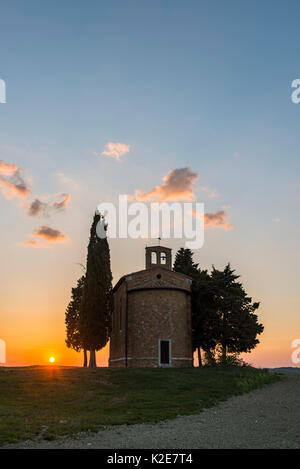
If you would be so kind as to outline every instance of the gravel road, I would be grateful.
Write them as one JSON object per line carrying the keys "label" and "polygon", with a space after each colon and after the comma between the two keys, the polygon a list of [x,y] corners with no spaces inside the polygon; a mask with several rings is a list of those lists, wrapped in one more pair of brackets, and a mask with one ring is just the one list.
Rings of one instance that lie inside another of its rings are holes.
{"label": "gravel road", "polygon": [[118,449],[124,448],[137,449],[147,448],[164,449],[223,448],[300,448],[300,374],[287,374],[283,380],[243,395],[234,397],[213,408],[207,409],[197,415],[185,416],[155,424],[146,424],[114,426],[107,427],[97,433],[79,435],[76,439],[65,438],[53,441],[27,441],[9,447],[28,448],[95,448]]}

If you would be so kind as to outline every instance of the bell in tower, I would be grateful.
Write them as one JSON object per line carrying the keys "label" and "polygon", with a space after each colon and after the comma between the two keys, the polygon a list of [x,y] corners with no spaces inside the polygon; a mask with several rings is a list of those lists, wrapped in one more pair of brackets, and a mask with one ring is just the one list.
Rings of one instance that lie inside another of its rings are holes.
{"label": "bell in tower", "polygon": [[171,249],[166,247],[160,246],[152,246],[150,247],[146,247],[146,269],[149,269],[154,268],[159,266],[165,268],[169,270],[172,270],[172,260]]}

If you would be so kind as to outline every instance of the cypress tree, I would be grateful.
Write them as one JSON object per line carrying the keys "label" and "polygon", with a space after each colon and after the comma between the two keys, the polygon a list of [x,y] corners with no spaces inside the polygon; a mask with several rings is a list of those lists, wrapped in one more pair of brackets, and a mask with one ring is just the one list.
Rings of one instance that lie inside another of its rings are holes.
{"label": "cypress tree", "polygon": [[106,228],[103,217],[98,212],[94,216],[90,232],[90,238],[88,248],[86,272],[82,299],[80,309],[80,332],[85,343],[88,344],[90,351],[90,358],[89,367],[93,368],[96,367],[96,351],[101,349],[107,344],[109,337],[112,303],[112,276],[110,262],[110,252],[107,237],[99,237],[97,234],[97,226],[99,222],[104,224],[104,229],[106,233]]}
{"label": "cypress tree", "polygon": [[84,275],[78,281],[76,287],[72,288],[71,299],[67,307],[65,316],[66,332],[67,337],[66,342],[67,347],[76,350],[77,352],[83,349],[84,353],[84,362],[83,366],[86,367],[87,365],[87,351],[82,339],[79,328],[80,307],[81,303],[84,283]]}

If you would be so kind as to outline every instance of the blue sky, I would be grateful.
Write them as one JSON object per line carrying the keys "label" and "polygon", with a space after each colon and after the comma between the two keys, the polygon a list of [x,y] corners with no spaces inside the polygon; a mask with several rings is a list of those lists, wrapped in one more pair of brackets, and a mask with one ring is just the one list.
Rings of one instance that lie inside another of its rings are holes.
{"label": "blue sky", "polygon": [[[0,106],[0,160],[19,165],[31,174],[33,191],[37,195],[69,192],[72,198],[69,210],[45,221],[29,219],[17,200],[0,197],[1,223],[1,256],[6,267],[0,276],[5,291],[3,308],[5,323],[9,331],[26,313],[40,318],[42,328],[49,327],[54,316],[63,325],[63,313],[71,286],[80,274],[77,262],[85,262],[89,226],[95,205],[104,200],[115,200],[117,193],[133,193],[137,189],[149,192],[171,169],[189,166],[199,175],[198,184],[218,191],[219,197],[211,198],[200,190],[198,198],[210,212],[219,210],[225,205],[233,230],[226,232],[221,229],[207,230],[204,247],[195,255],[204,269],[214,264],[221,269],[228,260],[238,270],[251,296],[262,301],[261,314],[266,327],[264,348],[270,350],[269,363],[279,343],[286,363],[289,356],[288,347],[298,323],[299,207],[299,138],[300,106],[291,102],[291,82],[300,76],[299,53],[299,2],[295,1],[169,1],[165,0],[113,1],[5,1],[1,3],[0,54],[0,76],[7,84],[7,103]],[[143,267],[143,243],[130,241],[125,245],[114,240],[111,245],[114,279],[123,273]],[[31,249],[20,245],[38,225],[46,222],[68,235],[71,243],[48,250]],[[107,142],[125,142],[132,149],[118,162],[101,154]],[[73,182],[63,182],[57,173],[62,173]],[[18,299],[12,294],[17,284],[20,293]],[[38,293],[32,294],[32,285],[38,285]],[[53,321],[53,336],[58,325]]]}

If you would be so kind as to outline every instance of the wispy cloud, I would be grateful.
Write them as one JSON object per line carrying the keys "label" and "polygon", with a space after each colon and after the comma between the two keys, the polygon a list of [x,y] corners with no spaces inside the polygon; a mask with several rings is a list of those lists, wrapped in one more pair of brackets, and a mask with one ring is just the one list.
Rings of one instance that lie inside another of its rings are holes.
{"label": "wispy cloud", "polygon": [[[69,237],[65,235],[60,231],[52,228],[48,226],[44,225],[37,229],[32,232],[31,236],[35,238],[34,240],[30,240],[23,242],[23,246],[34,247],[39,247],[43,248],[48,247],[56,243],[64,243],[69,241]],[[44,242],[46,243],[40,243],[40,240]]]}
{"label": "wispy cloud", "polygon": [[229,223],[228,218],[229,218],[227,214],[224,210],[214,212],[210,213],[205,213],[204,216],[204,225],[205,229],[209,229],[222,228],[226,231],[233,229],[233,226]]}
{"label": "wispy cloud", "polygon": [[216,189],[215,190],[211,190],[209,187],[205,186],[204,187],[200,187],[201,191],[206,192],[208,195],[208,197],[213,198],[219,197],[219,195]]}
{"label": "wispy cloud", "polygon": [[64,193],[59,195],[62,197],[62,200],[58,202],[53,202],[51,205],[50,203],[50,208],[56,211],[62,211],[66,209],[68,204],[69,204],[71,198],[70,194]]}
{"label": "wispy cloud", "polygon": [[197,174],[188,167],[177,168],[170,171],[163,178],[163,182],[160,186],[155,186],[151,191],[147,192],[135,191],[135,198],[140,201],[151,201],[156,200],[160,202],[167,201],[167,200],[174,201],[184,200],[189,201],[194,199],[195,195],[194,191],[195,182],[197,179]]}
{"label": "wispy cloud", "polygon": [[30,185],[29,177],[25,175],[25,171],[15,164],[4,162],[6,161],[0,160],[0,187],[3,194],[7,199],[12,199],[13,197],[17,197],[23,199],[29,196],[31,192],[29,183]]}
{"label": "wispy cloud", "polygon": [[27,212],[29,216],[36,216],[46,211],[47,204],[38,199],[35,199],[33,202],[32,201],[28,207]]}
{"label": "wispy cloud", "polygon": [[[9,199],[16,197],[23,199],[27,198],[31,193],[30,183],[31,179],[28,175],[25,170],[21,168],[16,164],[0,160],[0,188],[5,197]],[[32,217],[43,215],[49,216],[51,214],[65,210],[69,204],[71,196],[67,193],[60,193],[41,198],[36,198],[29,203],[21,202],[21,206],[27,210],[27,214]],[[22,243],[23,246],[38,247],[44,248],[49,246],[54,243],[68,242],[69,238],[58,230],[45,225],[33,231],[31,235],[34,239],[27,240]]]}
{"label": "wispy cloud", "polygon": [[41,238],[46,241],[53,243],[62,242],[66,242],[69,238],[58,230],[52,228],[48,226],[44,225],[39,228],[34,230],[35,231],[31,234],[35,237]]}
{"label": "wispy cloud", "polygon": [[58,172],[57,175],[58,179],[64,184],[70,186],[73,190],[77,190],[80,189],[80,185],[77,181],[61,172]]}
{"label": "wispy cloud", "polygon": [[[131,147],[128,144],[116,142],[108,142],[105,146],[105,148],[101,154],[115,159],[120,162],[121,157],[129,152]],[[96,156],[98,156],[96,152]]]}
{"label": "wispy cloud", "polygon": [[[220,211],[204,213],[204,229],[211,229],[222,228],[226,231],[233,229],[233,227],[229,221],[229,217],[227,213],[223,210],[220,210]],[[197,212],[195,210],[191,210],[194,217],[200,217],[202,220],[202,216],[199,216]]]}
{"label": "wispy cloud", "polygon": [[0,174],[3,175],[10,175],[16,171],[17,169],[18,171],[18,167],[16,164],[8,163],[2,160],[0,160]]}
{"label": "wispy cloud", "polygon": [[66,209],[69,202],[71,198],[70,194],[64,193],[60,194],[56,194],[54,197],[59,197],[63,200],[49,202],[43,201],[37,198],[33,201],[30,204],[27,208],[27,212],[29,216],[36,216],[40,215],[49,216],[53,213],[62,211]]}
{"label": "wispy cloud", "polygon": [[47,244],[38,242],[37,240],[28,240],[23,242],[22,245],[26,247],[41,248],[50,248],[51,246]]}

